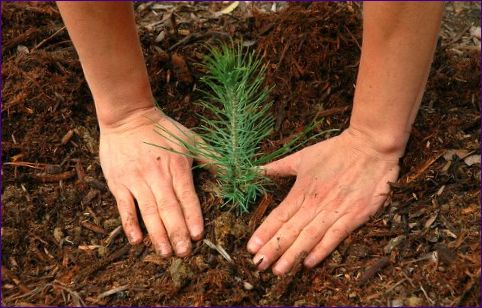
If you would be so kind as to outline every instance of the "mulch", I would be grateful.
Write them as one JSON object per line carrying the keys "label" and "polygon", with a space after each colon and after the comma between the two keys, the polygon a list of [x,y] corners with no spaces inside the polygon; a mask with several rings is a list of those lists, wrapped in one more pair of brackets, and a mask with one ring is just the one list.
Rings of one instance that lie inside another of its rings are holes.
{"label": "mulch", "polygon": [[[203,241],[194,244],[193,255],[188,257],[164,259],[154,253],[147,237],[141,245],[130,246],[122,233],[115,203],[105,184],[97,155],[99,134],[92,99],[75,52],[54,3],[2,3],[3,43],[2,90],[2,305],[393,305],[449,305],[480,306],[480,49],[459,47],[455,53],[453,45],[472,42],[464,38],[454,43],[444,37],[437,49],[427,89],[401,167],[401,174],[385,207],[364,226],[352,234],[320,265],[309,272],[299,264],[287,275],[278,278],[269,272],[257,272],[245,247],[252,230],[286,195],[294,179],[278,179],[270,195],[261,199],[253,213],[238,217],[222,208],[212,176],[207,171],[195,170],[195,180],[206,223],[206,239],[222,247],[231,257],[232,263]],[[243,4],[231,13],[216,14],[224,5],[219,3],[188,4],[136,3],[136,17],[153,91],[166,113],[189,127],[197,126],[197,82],[203,74],[201,64],[207,44],[238,39],[263,54],[268,64],[267,85],[275,85],[271,95],[276,130],[261,147],[266,151],[272,151],[312,121],[316,115],[326,117],[319,129],[346,128],[348,124],[361,43],[360,7],[356,4],[339,3],[289,4],[273,11],[271,4]]]}

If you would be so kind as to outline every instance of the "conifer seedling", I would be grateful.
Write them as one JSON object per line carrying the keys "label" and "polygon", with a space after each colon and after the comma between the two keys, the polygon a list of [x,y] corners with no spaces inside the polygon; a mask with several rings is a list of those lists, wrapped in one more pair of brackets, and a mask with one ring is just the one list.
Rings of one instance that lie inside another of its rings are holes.
{"label": "conifer seedling", "polygon": [[154,130],[164,138],[187,149],[187,153],[181,153],[169,148],[158,146],[162,149],[195,158],[203,158],[215,170],[224,204],[236,209],[239,214],[248,212],[250,206],[260,194],[265,193],[270,180],[260,171],[260,166],[284,155],[303,144],[298,141],[318,123],[314,123],[277,150],[269,154],[261,153],[260,148],[260,143],[272,133],[274,126],[274,120],[269,111],[272,105],[268,98],[270,90],[263,85],[266,68],[262,63],[261,58],[254,51],[244,52],[240,43],[236,48],[225,45],[218,48],[210,48],[210,55],[206,57],[204,63],[207,73],[201,80],[207,90],[202,90],[203,99],[200,103],[208,113],[199,115],[202,124],[194,130],[205,142],[197,142],[179,128],[179,132],[186,138],[181,138],[177,133],[169,131],[157,123]]}

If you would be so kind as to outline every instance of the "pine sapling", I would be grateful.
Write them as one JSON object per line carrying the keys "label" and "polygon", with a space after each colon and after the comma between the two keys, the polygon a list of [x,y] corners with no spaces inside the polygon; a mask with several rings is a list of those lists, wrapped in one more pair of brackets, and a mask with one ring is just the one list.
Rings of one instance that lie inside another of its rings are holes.
{"label": "pine sapling", "polygon": [[187,153],[181,153],[169,148],[158,146],[166,150],[195,158],[201,158],[209,162],[201,165],[209,164],[212,169],[216,170],[216,175],[225,204],[237,209],[238,213],[244,213],[248,212],[250,204],[261,194],[265,193],[269,179],[260,172],[260,166],[285,154],[302,145],[298,141],[309,131],[313,129],[315,122],[290,141],[274,152],[267,154],[261,153],[259,144],[273,132],[274,121],[269,111],[272,105],[268,98],[270,90],[263,85],[266,68],[262,63],[260,57],[254,52],[243,52],[241,44],[233,49],[224,44],[221,48],[210,48],[211,55],[206,57],[205,62],[207,73],[201,80],[208,90],[202,90],[204,98],[200,103],[208,114],[200,114],[201,126],[193,130],[202,138],[204,142],[195,142],[194,138],[179,129],[182,135],[172,132],[157,124],[154,129],[159,135],[187,149]]}

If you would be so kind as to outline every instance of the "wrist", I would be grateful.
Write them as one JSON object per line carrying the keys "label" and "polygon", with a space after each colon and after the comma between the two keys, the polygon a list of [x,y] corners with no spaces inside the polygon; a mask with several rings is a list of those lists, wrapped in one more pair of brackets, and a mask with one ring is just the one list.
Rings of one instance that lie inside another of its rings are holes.
{"label": "wrist", "polygon": [[381,130],[377,131],[372,130],[371,129],[351,124],[342,134],[345,135],[361,150],[367,154],[372,155],[384,160],[399,160],[404,154],[406,146],[409,136],[409,132],[400,132],[396,133],[392,132],[386,132]]}
{"label": "wrist", "polygon": [[138,126],[149,124],[154,120],[158,120],[162,116],[163,112],[157,109],[154,103],[154,99],[148,100],[150,99],[133,99],[130,104],[121,102],[115,106],[114,104],[101,103],[101,104],[96,103],[96,107],[98,116],[98,121],[101,132],[116,130],[124,128],[132,128]]}
{"label": "wrist", "polygon": [[123,95],[122,93],[118,93],[118,95],[102,96],[94,97],[97,116],[100,128],[114,128],[120,126],[128,119],[147,112],[155,108],[155,101],[152,95],[145,94]]}

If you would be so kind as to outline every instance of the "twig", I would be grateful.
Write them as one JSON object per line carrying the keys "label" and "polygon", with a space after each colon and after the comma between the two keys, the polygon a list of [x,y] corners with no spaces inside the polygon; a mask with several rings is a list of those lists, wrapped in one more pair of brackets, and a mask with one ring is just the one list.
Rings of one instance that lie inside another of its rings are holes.
{"label": "twig", "polygon": [[115,228],[104,241],[105,245],[105,246],[109,246],[114,239],[120,234],[121,234],[122,228],[122,226],[119,226]]}
{"label": "twig", "polygon": [[61,285],[60,282],[58,282],[54,284],[51,285],[55,288],[56,287],[67,292],[73,297],[75,305],[78,306],[83,305],[81,306],[86,306],[86,304],[85,303],[77,292],[70,289],[65,286]]}
{"label": "twig", "polygon": [[106,234],[106,231],[101,227],[95,224],[91,223],[87,221],[81,221],[80,223],[82,227],[83,227],[92,231],[96,233],[102,234]]}
{"label": "twig", "polygon": [[402,275],[404,276],[413,288],[417,288],[416,287],[411,278],[409,277],[408,276],[402,269],[401,271]]}
{"label": "twig", "polygon": [[402,262],[401,265],[405,265],[415,263],[420,261],[431,260],[429,259],[436,260],[438,259],[438,255],[437,251],[433,251],[424,255],[419,258]]}
{"label": "twig", "polygon": [[383,257],[379,259],[366,270],[362,275],[358,283],[358,286],[362,286],[368,282],[377,273],[390,264],[390,259],[387,257]]}
{"label": "twig", "polygon": [[124,291],[128,289],[128,285],[123,285],[109,290],[102,293],[97,296],[97,300],[101,300],[103,298],[120,292]]}
{"label": "twig", "polygon": [[435,303],[428,295],[424,288],[423,288],[422,284],[420,284],[420,288],[422,291],[424,295],[431,305],[434,305]]}
{"label": "twig", "polygon": [[398,286],[405,282],[406,281],[408,280],[405,278],[399,281],[389,288],[384,292],[385,295],[389,293]]}
{"label": "twig", "polygon": [[208,239],[204,239],[203,242],[209,247],[219,252],[228,262],[232,263],[233,261],[229,254],[224,250],[224,248],[219,245],[213,243],[209,240]]}
{"label": "twig", "polygon": [[6,162],[2,164],[5,165],[11,165],[17,167],[19,166],[32,168],[35,169],[43,170],[49,165],[45,163],[35,163],[19,161],[20,162]]}
{"label": "twig", "polygon": [[76,175],[76,172],[74,168],[73,170],[64,172],[63,173],[55,174],[52,175],[43,173],[39,174],[35,174],[31,175],[31,178],[40,182],[45,183],[59,182],[60,181],[69,179]]}
{"label": "twig", "polygon": [[36,46],[31,49],[31,51],[34,51],[41,47],[43,45],[48,41],[53,38],[66,28],[64,25],[63,27],[62,27],[51,35],[37,44]]}
{"label": "twig", "polygon": [[353,34],[348,28],[346,25],[344,27],[345,29],[349,34],[352,38],[353,40],[356,44],[360,51],[361,51],[361,46],[358,41]]}
{"label": "twig", "polygon": [[3,47],[2,45],[4,51],[11,48],[16,46],[32,38],[41,33],[40,29],[35,28],[31,28],[19,35],[18,35],[13,38],[9,40],[4,41]]}

